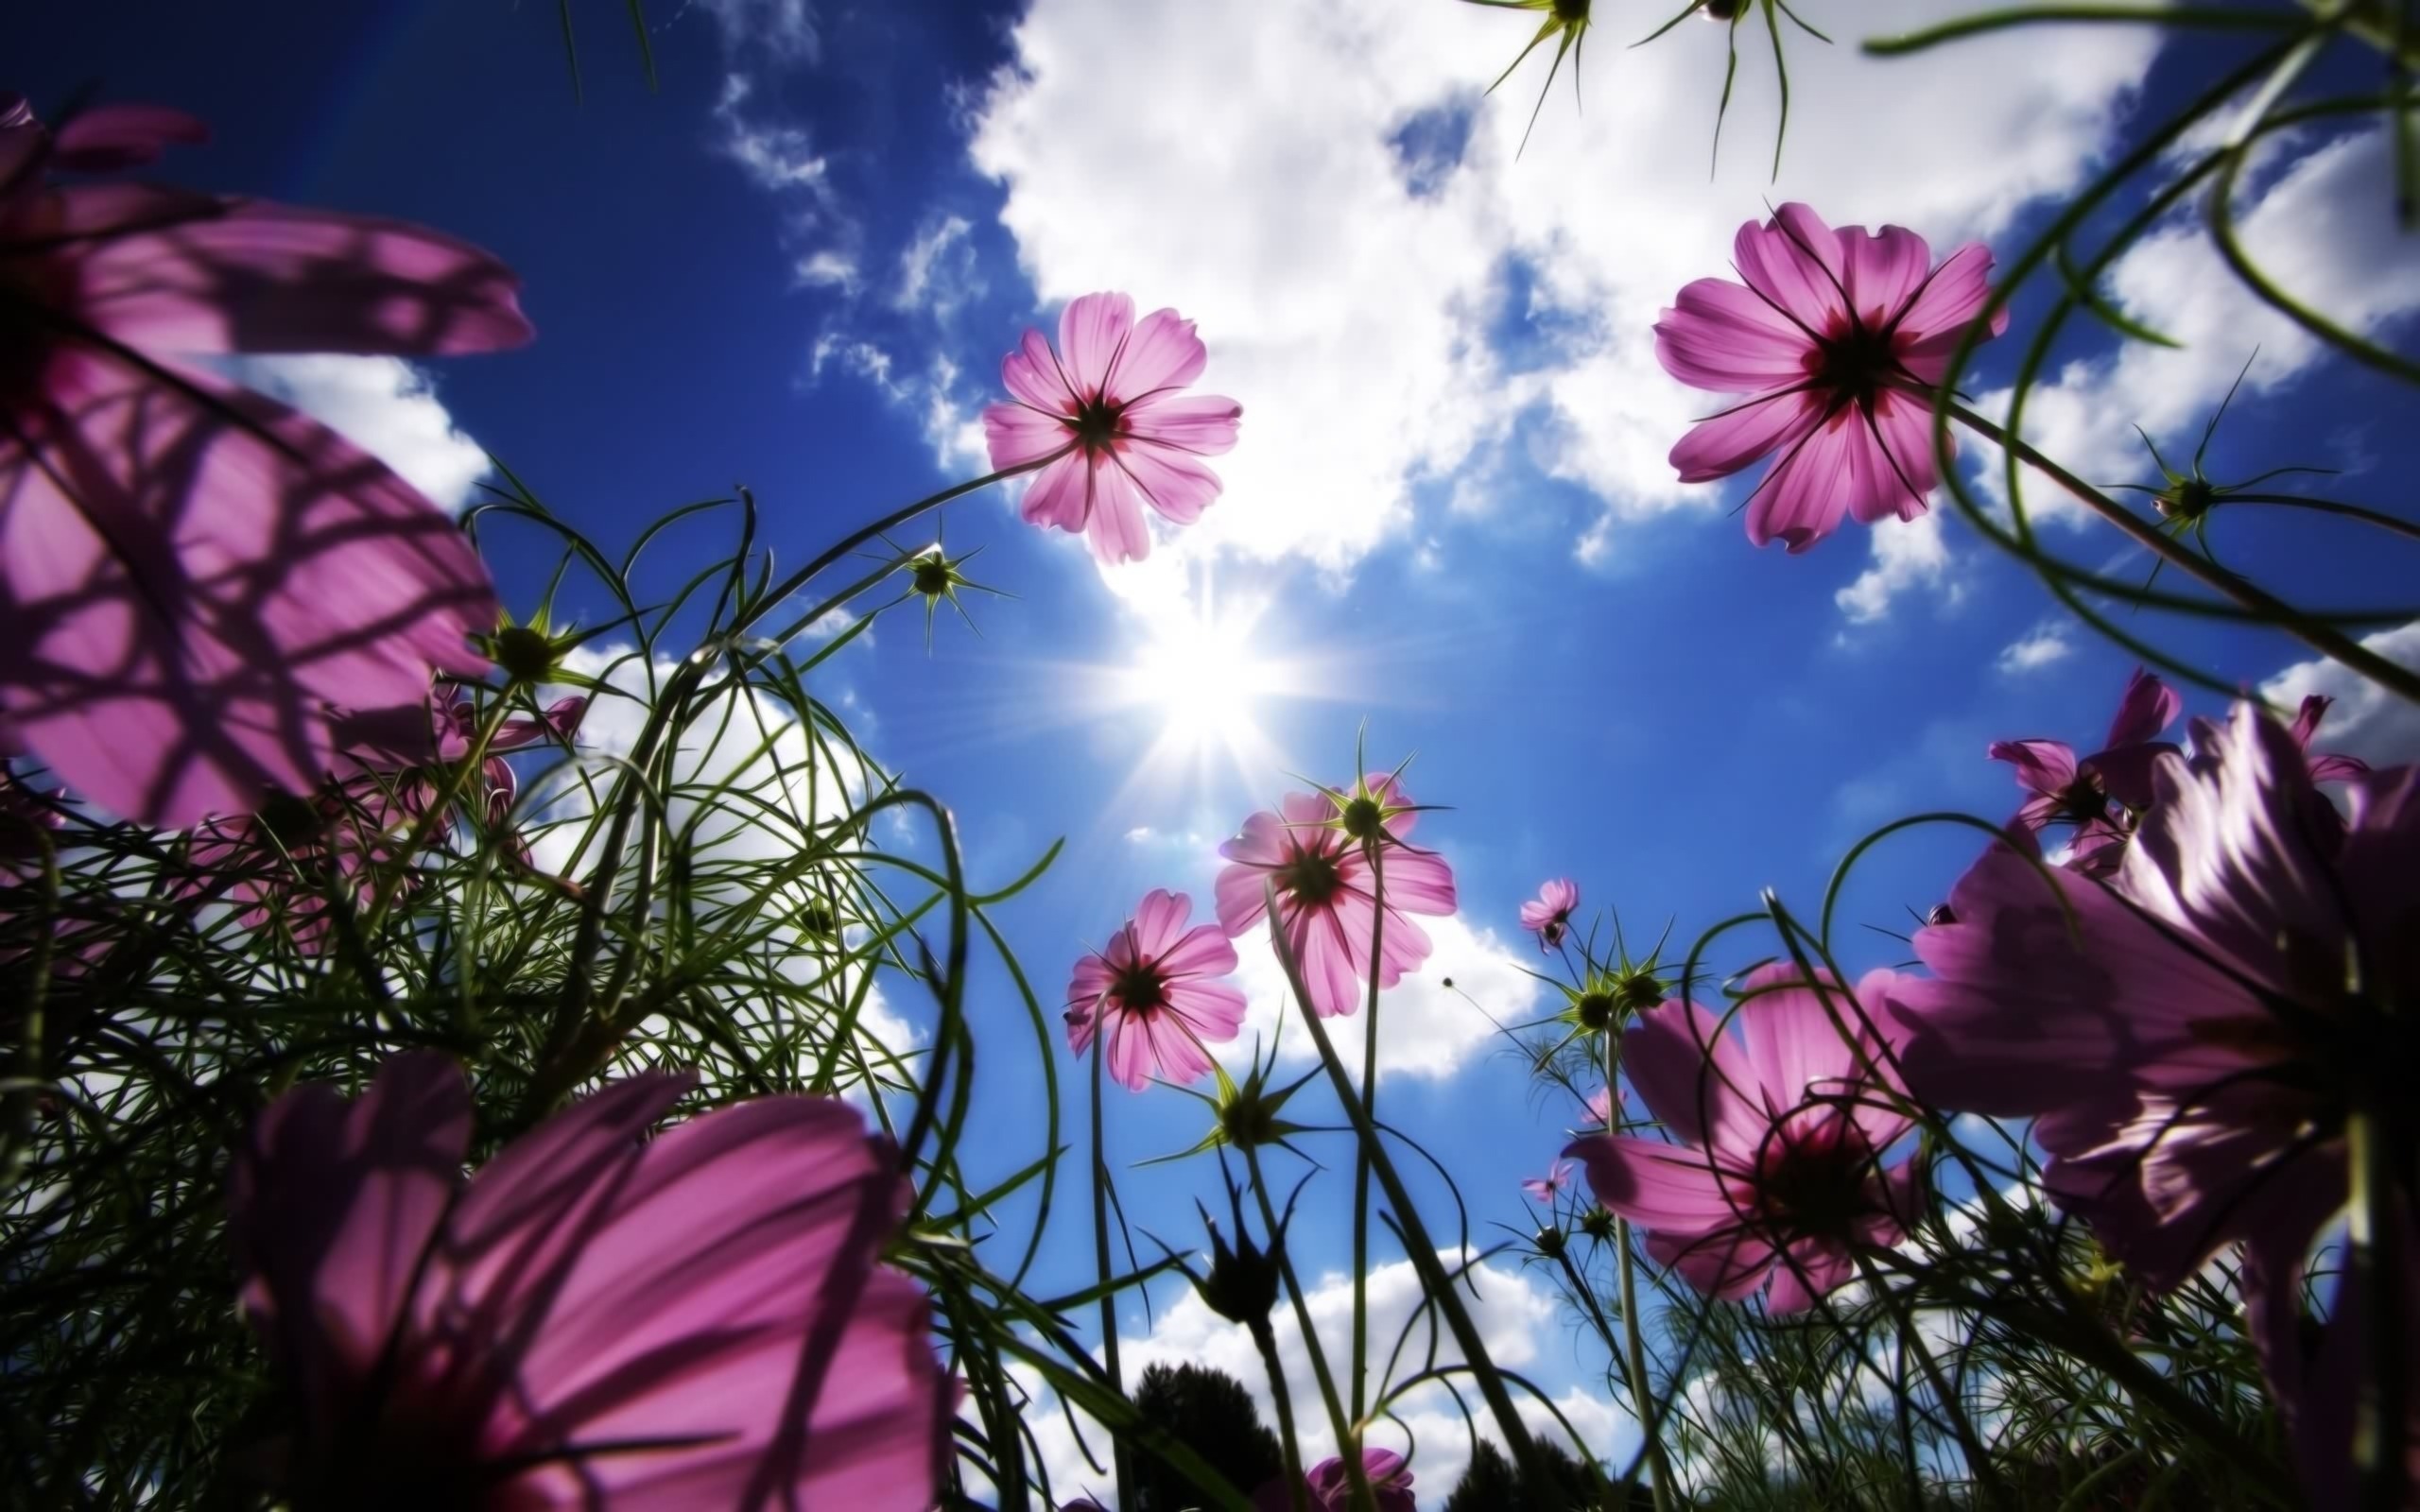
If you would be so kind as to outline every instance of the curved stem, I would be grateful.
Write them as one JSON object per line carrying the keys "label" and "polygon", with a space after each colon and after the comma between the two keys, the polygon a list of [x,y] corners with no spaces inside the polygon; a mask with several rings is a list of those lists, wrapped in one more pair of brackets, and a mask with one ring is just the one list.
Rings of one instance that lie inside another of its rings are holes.
{"label": "curved stem", "polygon": [[[1650,1383],[1639,1319],[1629,1221],[1616,1213],[1615,1223],[1617,1294],[1622,1315],[1624,1360],[1634,1411],[1645,1438],[1651,1476],[1650,1489],[1655,1512],[1671,1512],[1669,1467],[1661,1444],[1656,1422],[1649,1412]],[[1604,1036],[1604,1066],[1609,1134],[1621,1116],[1614,1093],[1617,1066],[1615,1036],[1609,1030]]]}
{"label": "curved stem", "polygon": [[2231,507],[2248,503],[2297,508],[2354,519],[2406,537],[2420,539],[2420,524],[2361,507],[2295,495],[2255,493],[2225,493],[2219,496],[2218,504]]}
{"label": "curved stem", "polygon": [[1941,394],[1934,399],[1951,416],[2060,485],[2094,511],[2161,559],[2256,613],[2272,617],[2308,645],[2406,698],[2420,702],[2420,675],[2396,664],[2325,624],[2313,621],[2249,581],[2221,571],[2040,452],[1949,395]]}
{"label": "curved stem", "polygon": [[[1427,1296],[1434,1300],[1474,1376],[1504,1438],[1523,1470],[1533,1478],[1538,1474],[1532,1440],[1485,1348],[1485,1344],[1439,1257],[1426,1226],[1383,1145],[1379,1130],[1362,1114],[1355,1088],[1306,991],[1300,968],[1282,929],[1271,928],[1271,945],[1340,1103],[1354,1121],[1356,1137],[1368,1152],[1373,1173],[1401,1224],[1409,1259]],[[1273,882],[1264,882],[1264,909],[1273,919],[1279,916]],[[1354,1464],[1354,1453],[1346,1453],[1347,1466]]]}
{"label": "curved stem", "polygon": [[1294,1512],[1310,1512],[1307,1483],[1305,1479],[1288,1391],[1270,1326],[1265,1317],[1253,1320],[1249,1331],[1260,1353],[1270,1386],[1273,1408],[1279,1421],[1285,1476]]}
{"label": "curved stem", "polygon": [[[1098,1305],[1103,1341],[1104,1366],[1111,1389],[1124,1396],[1115,1296],[1109,1285],[1113,1273],[1107,1212],[1108,1174],[1103,1144],[1102,1081],[1103,1056],[1107,1036],[1102,1025],[1096,1023],[1091,1062],[1091,1137],[1093,1151],[1093,1214],[1097,1276],[1102,1291]],[[1125,1440],[1113,1435],[1111,1447],[1115,1478],[1120,1507],[1134,1506],[1131,1462]]]}
{"label": "curved stem", "polygon": [[1347,1452],[1356,1440],[1311,1317],[1304,1291],[1286,1248],[1273,1240],[1282,1229],[1261,1169],[1256,1146],[1247,1143],[1242,1146],[1252,1187],[1263,1219],[1265,1232],[1272,1236],[1272,1248],[1330,1421],[1333,1437],[1353,1486],[1366,1491],[1366,1476],[1357,1455]]}

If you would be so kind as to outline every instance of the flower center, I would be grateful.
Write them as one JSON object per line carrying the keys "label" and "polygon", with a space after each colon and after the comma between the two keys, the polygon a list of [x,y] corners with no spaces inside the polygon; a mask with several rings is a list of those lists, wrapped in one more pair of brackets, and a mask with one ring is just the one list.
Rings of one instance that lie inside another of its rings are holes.
{"label": "flower center", "polygon": [[1900,369],[1892,332],[1858,321],[1851,321],[1847,328],[1820,338],[1808,361],[1815,389],[1825,396],[1832,413],[1853,404],[1869,413],[1878,393]]}
{"label": "flower center", "polygon": [[1768,1137],[1758,1160],[1754,1206],[1776,1230],[1794,1235],[1848,1235],[1855,1222],[1875,1209],[1869,1183],[1872,1151],[1844,1118],[1827,1113],[1818,1125],[1796,1132],[1780,1127]]}
{"label": "flower center", "polygon": [[1380,803],[1369,796],[1359,796],[1349,800],[1343,807],[1340,821],[1345,833],[1357,839],[1365,840],[1375,838],[1381,832],[1384,816]]}
{"label": "flower center", "polygon": [[1108,451],[1125,435],[1122,425],[1123,404],[1108,400],[1104,394],[1098,393],[1080,402],[1066,422],[1074,435],[1078,445],[1088,455],[1096,455]]}
{"label": "flower center", "polygon": [[1139,963],[1123,969],[1116,975],[1109,993],[1119,1007],[1128,1013],[1146,1014],[1166,1007],[1165,980],[1154,964]]}
{"label": "flower center", "polygon": [[1342,885],[1341,875],[1332,856],[1322,850],[1298,850],[1292,859],[1277,869],[1278,881],[1299,902],[1314,906],[1323,903],[1335,895]]}
{"label": "flower center", "polygon": [[2079,825],[2083,825],[2106,820],[2109,813],[2109,798],[2097,778],[2089,773],[2081,773],[2062,794],[2060,799],[2062,816]]}
{"label": "flower center", "polygon": [[1592,1032],[1603,1031],[1615,1022],[1617,1005],[1616,997],[1610,992],[1591,991],[1582,994],[1574,1005],[1573,1011],[1582,1028]]}

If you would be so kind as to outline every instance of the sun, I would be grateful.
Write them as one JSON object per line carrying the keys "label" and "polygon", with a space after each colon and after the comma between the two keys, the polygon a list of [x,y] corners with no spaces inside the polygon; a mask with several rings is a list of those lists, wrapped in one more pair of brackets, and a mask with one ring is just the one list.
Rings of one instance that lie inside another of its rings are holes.
{"label": "sun", "polygon": [[1177,613],[1154,622],[1128,675],[1135,703],[1155,707],[1163,716],[1163,738],[1190,749],[1220,743],[1226,736],[1254,730],[1256,702],[1279,691],[1272,664],[1255,653],[1250,635],[1258,615],[1219,617],[1209,613]]}

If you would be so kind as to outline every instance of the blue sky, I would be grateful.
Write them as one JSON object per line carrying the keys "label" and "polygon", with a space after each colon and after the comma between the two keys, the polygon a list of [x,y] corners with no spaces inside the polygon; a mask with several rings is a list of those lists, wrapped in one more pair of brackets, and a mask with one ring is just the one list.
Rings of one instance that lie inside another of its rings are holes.
{"label": "blue sky", "polygon": [[[954,805],[977,879],[1005,882],[1063,835],[1060,863],[1002,918],[1035,981],[1047,988],[1152,885],[1189,889],[1206,911],[1216,843],[1300,773],[1343,782],[1361,729],[1375,765],[1418,752],[1409,781],[1463,889],[1436,961],[1502,1018],[1522,1017],[1533,954],[1513,916],[1543,877],[1567,874],[1637,934],[1675,919],[1680,939],[1774,888],[1810,908],[1842,849],[1893,816],[1942,807],[2001,816],[2016,796],[1988,740],[2050,734],[2091,748],[2132,661],[2053,619],[2048,596],[1954,519],[1841,533],[1804,558],[1751,550],[1731,512],[1748,486],[1680,487],[1663,455],[1705,401],[1655,368],[1647,327],[1687,278],[1722,271],[1737,223],[1801,197],[1835,222],[1901,220],[1947,248],[1981,236],[2005,255],[2226,47],[2163,53],[2134,31],[2033,33],[1888,65],[1857,57],[1847,38],[1935,10],[1913,0],[1860,5],[1837,47],[1794,46],[1795,124],[1779,180],[1767,179],[1772,104],[1762,44],[1749,48],[1720,162],[1707,172],[1720,36],[1695,22],[1644,53],[1593,48],[1582,112],[1561,85],[1516,162],[1538,65],[1489,99],[1478,93],[1527,36],[1522,19],[1435,0],[1270,5],[652,0],[660,94],[648,93],[619,0],[578,0],[585,101],[574,104],[552,4],[458,0],[332,7],[285,0],[245,8],[45,6],[12,53],[39,107],[87,84],[204,115],[216,141],[171,164],[184,182],[421,220],[492,248],[522,273],[540,339],[524,352],[441,364],[424,388],[389,365],[268,368],[256,375],[458,498],[491,450],[595,539],[619,543],[668,508],[749,484],[777,558],[794,562],[870,516],[984,468],[969,429],[1016,334],[1080,292],[1115,287],[1199,319],[1212,357],[1202,387],[1245,405],[1226,495],[1195,532],[1106,579],[1073,539],[1023,527],[996,493],[951,508],[946,539],[1015,598],[975,602],[983,635],[891,617],[828,674],[878,759]],[[2250,305],[2181,225],[2121,264],[2114,295],[2187,346],[2161,354],[2075,327],[2029,434],[2097,480],[2147,476],[2131,421],[2182,452],[2253,349],[2260,358],[2211,455],[2220,479],[2295,461],[2345,468],[2336,496],[2372,504],[2420,457],[2404,397]],[[1536,1096],[1468,1005],[1417,982],[1389,1014],[1387,1104],[1453,1171],[1480,1218],[1519,1219],[1514,1181],[1543,1170],[1574,1111]],[[2383,152],[2366,128],[2292,140],[2254,176],[2247,224],[2270,263],[2355,325],[2388,332],[2420,301],[2420,266],[2383,211]],[[2221,544],[2286,590],[2376,606],[2412,578],[2393,544],[2361,551],[2298,521],[2228,520]],[[1273,692],[1219,711],[1107,696],[1180,624],[1242,623]],[[1892,928],[1945,894],[1973,842],[1944,833],[1894,843],[1858,873],[1844,917]],[[2277,636],[2162,621],[2160,642],[2234,681],[2343,691],[2347,681]],[[1019,1164],[1032,1153],[1029,1054],[994,981],[982,1120]],[[1568,1325],[1521,1293],[1492,1314],[1556,1391],[1595,1368]],[[1199,1105],[1158,1091],[1114,1105],[1113,1145],[1134,1159],[1191,1143]],[[2410,713],[2347,702],[2335,744],[2380,760],[2420,744]],[[1204,1177],[1129,1179],[1130,1216],[1178,1243]],[[2080,560],[2120,564],[2110,538],[2054,511],[2044,528]],[[1070,1210],[1041,1287],[1080,1282],[1089,1239]],[[1989,410],[2017,354],[2006,340],[1963,385]],[[497,553],[507,600],[527,605],[547,564]],[[1311,1270],[1338,1263],[1341,1212],[1304,1224]],[[1893,959],[1894,943],[1869,934],[1847,947],[1860,966]],[[1249,716],[1257,741],[1187,740]],[[1179,1314],[1159,1343],[1199,1352]],[[2420,627],[2384,644],[2420,661]]]}

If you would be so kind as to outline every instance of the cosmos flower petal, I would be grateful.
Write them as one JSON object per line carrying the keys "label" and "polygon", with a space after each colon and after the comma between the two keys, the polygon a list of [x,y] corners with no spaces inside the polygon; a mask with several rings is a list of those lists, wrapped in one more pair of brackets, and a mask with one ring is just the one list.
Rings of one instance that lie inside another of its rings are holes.
{"label": "cosmos flower petal", "polygon": [[209,139],[208,126],[194,116],[164,107],[112,103],[85,109],[59,125],[53,135],[51,161],[57,166],[82,173],[103,173],[152,163],[172,145],[200,145]]}
{"label": "cosmos flower petal", "polygon": [[1081,454],[1072,452],[1037,472],[1020,504],[1020,516],[1028,523],[1073,531],[1085,530],[1092,501],[1090,493],[1092,467]]}
{"label": "cosmos flower petal", "polygon": [[1031,413],[1058,427],[1063,442],[1067,434],[1061,417],[1072,416],[1080,400],[1070,386],[1070,378],[1041,331],[1029,329],[1021,337],[1018,346],[1003,358],[1001,373],[1004,387]]}
{"label": "cosmos flower petal", "polygon": [[1750,394],[1793,385],[1806,378],[1806,334],[1751,290],[1728,280],[1702,279],[1685,285],[1654,325],[1657,358],[1668,373],[1689,386],[1720,393]]}
{"label": "cosmos flower petal", "polygon": [[1174,309],[1163,308],[1144,317],[1126,338],[1116,359],[1115,370],[1108,375],[1107,399],[1124,405],[1167,389],[1188,386],[1200,378],[1207,364],[1207,348],[1196,333],[1195,323],[1179,316]]}
{"label": "cosmos flower petal", "polygon": [[188,826],[210,813],[249,813],[268,786],[308,792],[335,759],[329,707],[425,706],[431,669],[475,676],[488,665],[468,638],[493,626],[498,611],[485,570],[456,524],[374,458],[314,421],[211,375],[61,352],[47,366],[43,402],[17,414],[18,444],[0,444],[0,640],[14,649],[0,664],[0,706],[49,768],[105,808],[151,822]]}
{"label": "cosmos flower petal", "polygon": [[70,243],[53,255],[76,282],[75,317],[121,342],[144,349],[176,353],[330,352],[430,355],[488,351],[527,343],[533,332],[517,304],[518,280],[503,264],[477,249],[410,224],[250,201],[232,201],[211,216],[185,220],[152,232]]}
{"label": "cosmos flower petal", "polygon": [[1219,494],[1222,486],[1217,473],[1192,455],[1146,442],[1132,442],[1115,451],[1108,470],[1121,472],[1130,487],[1162,517],[1179,525],[1194,524]]}
{"label": "cosmos flower petal", "polygon": [[1671,449],[1668,459],[1683,482],[1705,482],[1730,476],[1760,457],[1794,443],[1821,420],[1821,402],[1802,391],[1776,394],[1695,423]]}
{"label": "cosmos flower petal", "polygon": [[1930,249],[1923,238],[1904,228],[1887,225],[1872,233],[1859,227],[1845,228],[1837,233],[1842,281],[1847,292],[1847,304],[1864,327],[1874,330],[1889,329],[1924,283],[1930,266]]}
{"label": "cosmos flower petal", "polygon": [[1757,547],[1781,540],[1791,554],[1803,553],[1837,529],[1857,498],[1857,469],[1869,443],[1855,415],[1844,411],[1813,427],[1777,462],[1761,482],[1747,510],[1747,533]]}
{"label": "cosmos flower petal", "polygon": [[1122,415],[1123,425],[1133,438],[1201,456],[1221,455],[1233,449],[1238,435],[1241,405],[1232,399],[1214,395],[1160,395],[1132,404]]}
{"label": "cosmos flower petal", "polygon": [[1122,293],[1094,293],[1071,300],[1062,312],[1059,348],[1068,376],[1080,398],[1090,400],[1100,394],[1134,327],[1132,299]]}
{"label": "cosmos flower petal", "polygon": [[1172,977],[1225,975],[1236,970],[1237,955],[1232,940],[1219,925],[1205,924],[1184,934],[1159,958],[1158,965]]}
{"label": "cosmos flower petal", "polygon": [[327,1085],[305,1085],[274,1103],[256,1120],[229,1171],[229,1224],[245,1310],[268,1341],[272,1357],[319,1393],[321,1407],[366,1377],[405,1315],[412,1282],[443,1221],[470,1140],[472,1113],[468,1086],[450,1057],[424,1051],[390,1057],[364,1095],[349,1104]]}
{"label": "cosmos flower petal", "polygon": [[1748,287],[1804,331],[1825,334],[1842,311],[1841,287],[1841,261],[1838,237],[1807,206],[1793,201],[1783,205],[1772,221],[1744,223],[1735,238],[1735,264]]}
{"label": "cosmos flower petal", "polygon": [[995,471],[1023,465],[1070,450],[1074,443],[1073,432],[1065,422],[1019,402],[989,404],[981,414],[990,461]]}
{"label": "cosmos flower petal", "polygon": [[1184,925],[1190,912],[1190,897],[1156,887],[1147,894],[1137,905],[1131,927],[1134,946],[1144,959],[1159,962],[1184,935]]}
{"label": "cosmos flower petal", "polygon": [[2156,676],[2138,666],[2130,676],[2104,744],[2112,749],[2153,741],[2172,724],[2182,710],[2182,696]]}
{"label": "cosmos flower petal", "polygon": [[1084,474],[1089,494],[1085,536],[1096,559],[1108,566],[1146,559],[1152,544],[1144,511],[1146,495],[1131,472],[1113,459],[1105,459],[1087,468]]}

